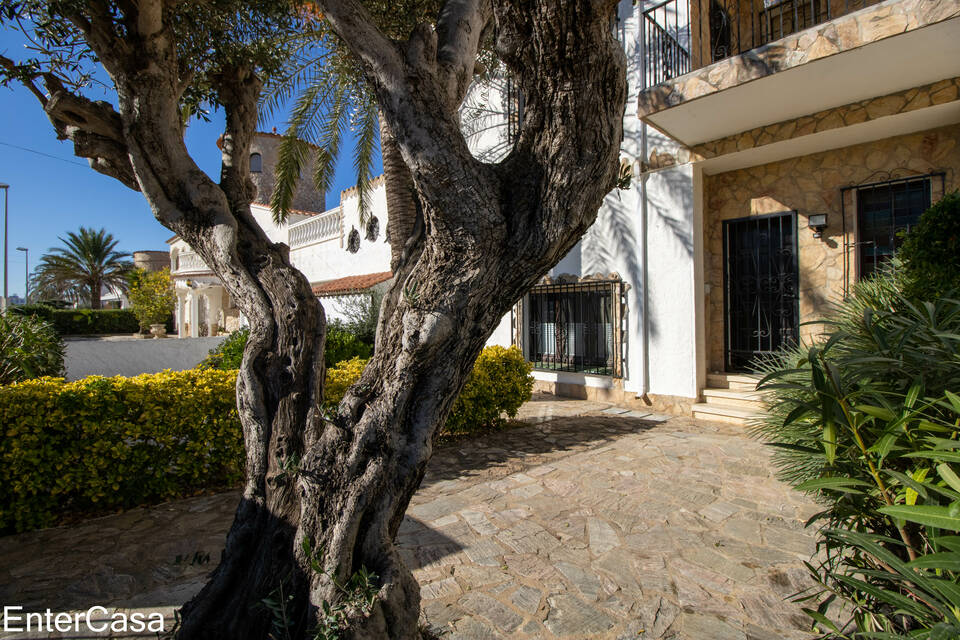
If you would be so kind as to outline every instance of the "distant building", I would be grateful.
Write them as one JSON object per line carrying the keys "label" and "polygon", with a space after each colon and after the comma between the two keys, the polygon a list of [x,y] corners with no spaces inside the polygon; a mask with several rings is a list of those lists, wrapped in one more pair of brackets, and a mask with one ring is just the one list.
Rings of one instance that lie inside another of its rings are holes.
{"label": "distant building", "polygon": [[[290,215],[286,221],[278,225],[274,223],[269,201],[274,185],[274,170],[281,136],[274,133],[257,133],[250,151],[251,178],[257,187],[257,194],[251,205],[251,212],[270,240],[289,245],[291,263],[308,278],[316,295],[322,299],[328,319],[343,318],[343,304],[360,296],[369,295],[372,289],[386,289],[390,280],[390,247],[386,239],[387,216],[385,190],[382,176],[372,180],[369,196],[371,213],[365,225],[360,222],[359,199],[355,188],[342,191],[338,206],[324,210],[325,199],[309,179],[301,180],[295,193]],[[214,335],[221,331],[231,332],[247,323],[220,280],[184,240],[176,236],[167,241],[170,246],[168,257],[177,297],[176,326],[179,337]],[[312,166],[303,170],[305,176],[312,175]]]}
{"label": "distant building", "polygon": [[[169,255],[167,251],[159,250],[141,250],[132,252],[134,267],[148,271],[158,271],[169,266]],[[130,305],[125,293],[105,286],[101,294],[101,303],[103,309],[127,309]]]}

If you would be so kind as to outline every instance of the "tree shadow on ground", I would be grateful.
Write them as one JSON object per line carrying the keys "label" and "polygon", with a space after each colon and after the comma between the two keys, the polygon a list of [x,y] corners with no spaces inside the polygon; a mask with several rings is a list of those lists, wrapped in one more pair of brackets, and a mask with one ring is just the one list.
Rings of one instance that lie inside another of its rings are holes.
{"label": "tree shadow on ground", "polygon": [[[178,607],[200,590],[220,558],[221,549],[240,496],[238,490],[177,501],[89,520],[75,525],[24,533],[0,538],[0,601],[24,606],[24,611],[85,609],[95,604],[116,607]],[[492,480],[615,441],[616,437],[653,428],[657,423],[632,416],[595,414],[532,418],[543,421],[477,435],[438,446],[420,490],[435,490],[441,482],[455,482],[458,491],[484,481]],[[461,544],[408,513],[400,535],[415,539],[420,551],[404,557],[411,569],[418,569],[463,549]],[[557,410],[573,412],[552,397],[537,398],[537,404],[550,402]],[[605,405],[588,403],[599,409]]]}
{"label": "tree shadow on ground", "polygon": [[452,481],[465,482],[463,486],[494,479],[611,442],[623,435],[645,431],[657,427],[664,419],[653,416],[647,420],[630,411],[632,415],[574,415],[551,418],[531,424],[527,422],[479,435],[469,440],[449,443],[437,449],[431,459],[420,490],[426,490],[439,483]]}

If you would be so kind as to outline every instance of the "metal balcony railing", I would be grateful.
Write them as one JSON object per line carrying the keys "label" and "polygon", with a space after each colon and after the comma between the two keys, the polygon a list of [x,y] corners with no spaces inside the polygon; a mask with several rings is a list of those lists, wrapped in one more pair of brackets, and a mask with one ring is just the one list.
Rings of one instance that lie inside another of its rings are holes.
{"label": "metal balcony railing", "polygon": [[319,242],[340,238],[342,234],[342,213],[340,209],[336,208],[312,218],[290,225],[288,238],[290,248],[294,249]]}
{"label": "metal balcony railing", "polygon": [[653,86],[725,58],[738,55],[835,18],[877,3],[883,0],[666,0],[659,2],[647,2],[643,8],[641,24],[644,53],[642,67],[642,88]]}
{"label": "metal balcony railing", "polygon": [[183,273],[209,271],[210,270],[199,255],[193,252],[184,252],[176,255],[174,273],[181,274]]}

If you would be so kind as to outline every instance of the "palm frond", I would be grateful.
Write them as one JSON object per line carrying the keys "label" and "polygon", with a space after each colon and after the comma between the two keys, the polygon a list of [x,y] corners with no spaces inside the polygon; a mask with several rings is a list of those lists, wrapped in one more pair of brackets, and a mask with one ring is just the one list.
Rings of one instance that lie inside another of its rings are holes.
{"label": "palm frond", "polygon": [[356,186],[358,195],[360,224],[364,226],[368,223],[370,216],[370,185],[374,156],[377,145],[378,124],[379,119],[377,102],[368,99],[364,104],[361,114],[354,164],[357,174],[357,181]]}
{"label": "palm frond", "polygon": [[326,193],[331,188],[335,164],[339,156],[340,146],[349,117],[349,87],[344,84],[338,84],[331,97],[330,107],[320,132],[319,141],[320,150],[316,159],[313,178],[315,187],[322,193]]}

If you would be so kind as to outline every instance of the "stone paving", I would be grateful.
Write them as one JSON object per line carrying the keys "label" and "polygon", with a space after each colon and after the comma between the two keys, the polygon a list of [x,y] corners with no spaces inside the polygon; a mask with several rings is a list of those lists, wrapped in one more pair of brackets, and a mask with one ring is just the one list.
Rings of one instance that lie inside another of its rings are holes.
{"label": "stone paving", "polygon": [[[801,525],[816,507],[771,477],[766,449],[733,426],[626,411],[604,404],[540,396],[522,408],[520,417],[528,425],[438,448],[398,535],[401,552],[421,583],[425,623],[444,638],[594,638],[764,640],[805,638],[803,613],[784,598],[808,585],[802,562],[813,553],[813,540]],[[230,492],[140,509],[71,526],[0,538],[0,604],[16,603],[30,609],[74,610],[96,605],[163,611],[166,615],[199,589],[217,559],[238,495]]]}

